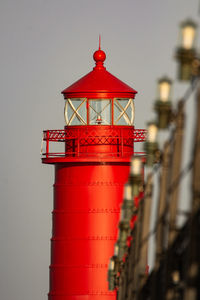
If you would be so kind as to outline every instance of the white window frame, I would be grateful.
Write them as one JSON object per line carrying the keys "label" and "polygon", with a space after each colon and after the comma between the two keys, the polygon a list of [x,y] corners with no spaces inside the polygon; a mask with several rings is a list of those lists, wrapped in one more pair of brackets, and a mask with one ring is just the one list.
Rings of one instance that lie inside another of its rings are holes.
{"label": "white window frame", "polygon": [[[118,109],[120,113],[116,120],[115,119],[113,120],[114,124],[115,125],[119,125],[117,124],[123,117],[127,123],[127,125],[132,126],[134,125],[134,121],[135,111],[134,101],[133,98],[129,98],[129,101],[127,103],[125,107],[124,107],[120,104],[120,100],[127,100],[128,98],[114,98],[113,101],[114,101],[114,105],[113,106],[114,110],[117,109]],[[131,119],[128,115],[126,111],[129,106],[131,106]],[[113,116],[115,115],[113,110]]]}
{"label": "white window frame", "polygon": [[[86,110],[86,120],[83,119],[83,118],[78,111],[82,106],[85,102],[86,105],[87,98],[74,98],[69,99],[69,98],[66,100],[64,112],[65,122],[69,127],[76,116],[78,120],[79,120],[82,125],[87,125],[87,107]],[[83,100],[82,101],[77,108],[75,108],[72,102],[73,100],[76,101],[75,99],[79,100]],[[73,112],[69,120],[68,115],[68,107],[70,107],[71,108]]]}

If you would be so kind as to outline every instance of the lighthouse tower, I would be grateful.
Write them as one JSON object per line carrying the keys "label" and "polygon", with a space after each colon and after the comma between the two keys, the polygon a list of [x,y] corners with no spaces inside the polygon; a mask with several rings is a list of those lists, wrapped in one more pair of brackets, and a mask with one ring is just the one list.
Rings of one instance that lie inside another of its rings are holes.
{"label": "lighthouse tower", "polygon": [[[116,298],[115,292],[108,291],[107,272],[109,259],[112,255],[114,244],[117,238],[117,228],[119,217],[120,206],[122,199],[123,187],[128,178],[129,172],[130,159],[133,154],[133,146],[134,142],[145,140],[144,130],[134,130],[134,99],[137,92],[107,71],[104,65],[106,54],[100,48],[92,55],[96,64],[92,71],[70,86],[62,92],[65,100],[65,119],[66,125],[63,130],[44,130],[44,140],[46,144],[46,151],[43,155],[42,162],[46,164],[53,164],[55,168],[54,199],[54,204],[52,216],[53,222],[51,245],[50,283],[49,300],[111,300]],[[59,143],[63,143],[63,150],[59,152],[51,151],[52,146]]]}

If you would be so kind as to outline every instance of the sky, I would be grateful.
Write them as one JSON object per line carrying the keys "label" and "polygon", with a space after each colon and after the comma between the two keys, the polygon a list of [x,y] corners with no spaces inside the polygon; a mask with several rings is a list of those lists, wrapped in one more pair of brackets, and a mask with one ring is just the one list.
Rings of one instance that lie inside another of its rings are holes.
{"label": "sky", "polygon": [[0,290],[1,300],[40,300],[47,299],[49,275],[51,224],[51,215],[53,199],[52,187],[54,178],[54,171],[52,166],[42,165],[40,158],[40,148],[43,129],[62,129],[64,125],[64,118],[63,113],[64,103],[61,91],[91,70],[94,66],[93,53],[98,47],[98,35],[102,35],[102,48],[106,53],[107,57],[105,64],[107,70],[138,91],[135,102],[136,109],[135,124],[136,128],[145,128],[147,122],[154,118],[153,103],[156,98],[156,80],[165,75],[175,79],[172,96],[175,103],[183,95],[188,85],[178,83],[176,79],[176,63],[174,57],[175,50],[178,45],[179,23],[190,17],[198,22],[198,0],[123,0],[104,0],[100,1],[92,0],[0,0],[0,29],[1,45],[0,50],[1,114],[0,119],[2,131],[1,138],[1,166],[0,187],[1,191],[0,214]]}

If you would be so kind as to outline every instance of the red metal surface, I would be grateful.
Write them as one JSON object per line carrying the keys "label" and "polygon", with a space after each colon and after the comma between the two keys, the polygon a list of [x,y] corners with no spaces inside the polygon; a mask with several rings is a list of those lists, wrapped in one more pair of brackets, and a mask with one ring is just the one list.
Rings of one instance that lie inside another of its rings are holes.
{"label": "red metal surface", "polygon": [[[55,165],[54,201],[53,218],[53,225],[51,245],[50,285],[49,300],[114,300],[116,296],[115,292],[108,291],[107,270],[109,258],[113,255],[113,249],[117,236],[117,228],[120,206],[122,200],[123,188],[128,178],[129,172],[130,158],[133,153],[133,143],[146,140],[146,131],[136,129],[130,126],[91,126],[69,126],[62,130],[50,130],[44,131],[44,140],[46,144],[46,152],[42,159],[43,163]],[[104,67],[105,53],[99,49],[94,56],[96,63],[94,70],[71,86],[63,91],[64,97],[96,97],[100,98],[127,97],[134,98],[136,91],[131,88],[108,72]],[[59,142],[63,143],[63,151],[51,151],[51,143],[58,144]]]}
{"label": "red metal surface", "polygon": [[135,98],[136,91],[113,75],[107,71],[103,64],[106,57],[105,53],[101,50],[99,50],[94,53],[94,58],[96,65],[92,71],[74,83],[63,91],[62,93],[65,99],[70,98],[79,98],[83,97],[94,98],[111,98],[115,97],[122,98]]}
{"label": "red metal surface", "polygon": [[65,165],[60,164],[56,165],[55,172],[54,197],[53,224],[53,235],[51,243],[52,255],[50,270],[50,287],[49,300],[72,299],[85,299],[90,300],[97,299],[116,299],[115,293],[108,291],[107,276],[107,269],[109,257],[112,255],[113,247],[117,237],[117,226],[119,218],[119,212],[123,189],[124,184],[127,180],[129,172],[129,167],[128,163],[122,165],[119,161],[115,164],[83,163],[73,163]]}

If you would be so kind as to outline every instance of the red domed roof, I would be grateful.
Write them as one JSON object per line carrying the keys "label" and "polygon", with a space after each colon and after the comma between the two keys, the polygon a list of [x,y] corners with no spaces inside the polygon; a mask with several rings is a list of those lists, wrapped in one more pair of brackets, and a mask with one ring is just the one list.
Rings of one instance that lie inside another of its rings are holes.
{"label": "red domed roof", "polygon": [[79,98],[83,97],[92,98],[111,98],[115,97],[122,98],[134,98],[137,92],[129,86],[107,71],[103,64],[106,57],[106,53],[99,48],[94,54],[93,57],[96,62],[96,65],[91,72],[84,76],[80,79],[64,90],[62,93],[65,99],[70,98]]}

